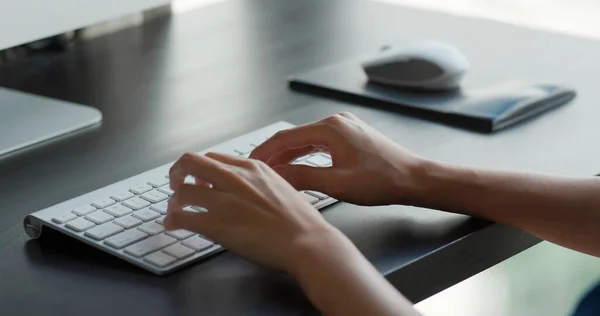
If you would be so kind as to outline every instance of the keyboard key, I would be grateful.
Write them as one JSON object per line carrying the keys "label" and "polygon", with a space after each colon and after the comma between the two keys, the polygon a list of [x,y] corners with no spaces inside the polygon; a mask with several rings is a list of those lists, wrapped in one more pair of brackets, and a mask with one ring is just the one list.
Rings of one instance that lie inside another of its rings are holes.
{"label": "keyboard key", "polygon": [[132,212],[132,210],[131,209],[120,204],[116,204],[111,206],[110,206],[103,210],[105,212],[116,217],[120,217],[128,214]]}
{"label": "keyboard key", "polygon": [[315,167],[315,165],[311,164],[306,161],[306,159],[305,159],[298,161],[297,159],[294,163],[293,161],[292,164],[299,165],[304,165],[312,167]]}
{"label": "keyboard key", "polygon": [[165,214],[167,213],[168,203],[168,201],[164,201],[150,206],[150,210],[151,209],[160,213],[164,215]]}
{"label": "keyboard key", "polygon": [[90,205],[86,205],[74,209],[71,211],[75,214],[79,216],[83,216],[88,214],[97,210],[94,206]]}
{"label": "keyboard key", "polygon": [[143,185],[138,185],[130,189],[129,191],[138,195],[146,192],[152,190],[152,186],[145,184],[141,184]]}
{"label": "keyboard key", "polygon": [[168,235],[176,238],[180,240],[181,240],[185,239],[194,235],[195,233],[186,230],[180,229],[177,230],[169,231],[166,232],[167,236]]}
{"label": "keyboard key", "polygon": [[305,161],[315,166],[322,167],[330,166],[331,164],[331,159],[322,155],[318,154],[310,157]]}
{"label": "keyboard key", "polygon": [[141,231],[135,229],[133,230],[128,230],[118,234],[110,237],[106,239],[104,243],[114,248],[119,249],[127,246],[144,239],[149,235]]}
{"label": "keyboard key", "polygon": [[114,216],[111,215],[100,210],[95,212],[94,212],[85,216],[85,220],[86,219],[95,223],[96,224],[101,224],[105,223],[114,219]]}
{"label": "keyboard key", "polygon": [[322,200],[327,199],[328,197],[328,196],[322,193],[314,191],[312,191],[306,190],[308,191],[303,191],[306,193],[316,197]]}
{"label": "keyboard key", "polygon": [[140,195],[140,197],[152,203],[156,203],[160,202],[169,198],[169,196],[163,193],[156,191],[157,190],[153,190]]}
{"label": "keyboard key", "polygon": [[148,183],[149,185],[155,188],[157,188],[169,183],[169,179],[168,178],[160,177],[156,177],[158,178],[148,181]]}
{"label": "keyboard key", "polygon": [[176,261],[177,259],[169,255],[162,252],[156,252],[154,253],[149,255],[144,258],[144,261],[146,261],[156,266],[160,267],[164,267]]}
{"label": "keyboard key", "polygon": [[71,212],[67,212],[69,213],[64,213],[53,218],[52,221],[57,222],[55,223],[61,224],[65,223],[77,218],[77,217],[78,216]]}
{"label": "keyboard key", "polygon": [[178,244],[174,244],[162,250],[163,252],[168,254],[179,259],[182,259],[187,257],[195,253],[196,252],[192,249],[184,246],[179,243]]}
{"label": "keyboard key", "polygon": [[171,196],[174,192],[175,191],[171,190],[169,186],[165,185],[156,190],[162,193],[167,194],[169,196]]}
{"label": "keyboard key", "polygon": [[147,222],[136,228],[150,235],[155,235],[164,231],[165,230],[163,226],[162,225],[155,222]]}
{"label": "keyboard key", "polygon": [[134,210],[138,210],[149,206],[151,203],[145,200],[141,199],[137,197],[134,197],[123,202],[122,204]]}
{"label": "keyboard key", "polygon": [[[142,262],[145,268],[168,269],[184,261],[192,260],[216,249],[220,244],[201,234],[185,230],[167,231],[163,225],[168,206],[168,199],[175,193],[170,188],[168,171],[160,169],[137,175],[134,179],[115,183],[114,186],[99,190],[91,199],[84,199],[68,208],[64,208],[54,213],[47,219],[57,226],[65,226],[65,230],[72,235],[86,236],[86,240],[101,244],[103,249]],[[265,133],[257,133],[216,148],[210,151],[225,151],[229,154],[239,157],[247,157],[255,147],[250,145],[251,141],[258,145],[267,138]],[[300,158],[296,162],[304,163],[313,167],[331,165],[331,159],[325,152],[317,152]],[[313,204],[317,199],[326,200],[313,205],[316,206],[326,202],[327,195],[311,191],[303,191],[298,193]],[[190,205],[183,209],[192,212],[206,212],[206,208]],[[187,176],[184,183],[196,184],[194,177]]]}
{"label": "keyboard key", "polygon": [[305,156],[298,158],[291,163],[293,164],[297,164],[307,159],[308,157],[309,156]]}
{"label": "keyboard key", "polygon": [[103,208],[107,207],[116,203],[113,199],[109,198],[107,198],[105,199],[99,200],[92,203],[92,207],[93,206],[100,209]]}
{"label": "keyboard key", "polygon": [[114,220],[113,223],[114,223],[125,228],[125,229],[129,229],[134,227],[144,222],[130,215],[126,215],[128,216],[121,217]]}
{"label": "keyboard key", "polygon": [[112,223],[106,223],[101,225],[94,227],[90,229],[85,232],[85,235],[95,239],[97,240],[101,240],[121,232],[124,230],[123,227],[117,225]]}
{"label": "keyboard key", "polygon": [[187,207],[182,208],[182,211],[192,212],[197,213],[198,211],[190,206],[185,206]]}
{"label": "keyboard key", "polygon": [[187,176],[184,180],[184,184],[196,185],[195,184],[195,178],[192,176]]}
{"label": "keyboard key", "polygon": [[148,238],[135,244],[129,246],[125,249],[125,253],[129,254],[135,257],[141,257],[170,245],[178,241],[174,238],[164,234],[160,234]]}
{"label": "keyboard key", "polygon": [[116,201],[121,202],[126,200],[135,196],[135,194],[131,192],[127,191],[124,191],[124,192],[110,196],[110,197]]}
{"label": "keyboard key", "polygon": [[[204,207],[194,206],[190,206],[188,207],[198,212],[207,212],[207,209],[203,208]],[[186,208],[183,209],[186,210],[187,206]]]}
{"label": "keyboard key", "polygon": [[319,202],[319,198],[313,196],[305,193],[304,192],[300,192],[300,194],[304,200],[305,200],[312,204],[317,204],[315,203]]}
{"label": "keyboard key", "polygon": [[90,228],[95,226],[95,224],[94,223],[83,218],[78,218],[76,219],[71,221],[66,224],[66,228],[67,227],[78,232],[84,231]]}
{"label": "keyboard key", "polygon": [[149,221],[156,218],[160,217],[160,214],[147,208],[141,210],[133,212],[132,215],[135,217],[144,221]]}
{"label": "keyboard key", "polygon": [[181,244],[185,246],[193,249],[197,251],[201,251],[210,247],[214,244],[213,243],[197,235],[193,237],[192,237],[181,242]]}

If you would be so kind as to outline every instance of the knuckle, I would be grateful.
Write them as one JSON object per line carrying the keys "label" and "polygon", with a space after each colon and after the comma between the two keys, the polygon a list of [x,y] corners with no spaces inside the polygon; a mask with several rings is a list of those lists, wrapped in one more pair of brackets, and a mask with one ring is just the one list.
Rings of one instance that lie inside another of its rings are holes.
{"label": "knuckle", "polygon": [[271,138],[280,138],[288,134],[289,133],[289,129],[283,129],[285,130],[280,130],[275,133]]}
{"label": "knuckle", "polygon": [[192,153],[185,153],[181,156],[180,161],[182,166],[187,169],[195,164],[196,160],[196,155]]}
{"label": "knuckle", "polygon": [[177,170],[177,169],[186,168],[190,165],[190,161],[194,160],[193,159],[193,154],[191,153],[184,153],[169,169],[169,173],[171,173]]}
{"label": "knuckle", "polygon": [[235,169],[237,168],[233,168],[225,165],[221,165],[216,167],[218,173],[223,177],[229,180],[235,180],[239,178],[239,174]]}
{"label": "knuckle", "polygon": [[323,120],[327,123],[334,126],[339,126],[345,124],[346,119],[340,114],[336,114],[329,116]]}
{"label": "knuckle", "polygon": [[255,162],[251,160],[247,160],[240,163],[240,166],[244,169],[250,170],[251,171],[255,171],[257,170],[257,166]]}
{"label": "knuckle", "polygon": [[181,156],[181,160],[184,161],[194,161],[196,157],[196,154],[190,152],[186,152]]}
{"label": "knuckle", "polygon": [[264,164],[264,162],[257,160],[250,159],[248,160],[243,162],[243,167],[251,171],[257,171],[262,170],[262,168]]}
{"label": "knuckle", "polygon": [[348,119],[356,119],[356,116],[352,113],[348,111],[343,111],[337,114],[339,114],[339,115]]}
{"label": "knuckle", "polygon": [[259,160],[254,160],[252,161],[255,166],[262,169],[263,168],[269,167],[268,166],[268,164],[263,161]]}

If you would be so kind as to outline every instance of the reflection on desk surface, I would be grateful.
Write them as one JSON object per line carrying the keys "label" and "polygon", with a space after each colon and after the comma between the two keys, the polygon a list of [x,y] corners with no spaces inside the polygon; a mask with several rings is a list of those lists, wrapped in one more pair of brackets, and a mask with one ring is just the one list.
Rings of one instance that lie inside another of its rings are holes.
{"label": "reflection on desk surface", "polygon": [[547,242],[543,242],[535,246],[417,304],[415,306],[424,316],[481,316],[526,316],[538,315],[551,316],[571,316],[584,296],[600,282],[600,259],[573,251]]}

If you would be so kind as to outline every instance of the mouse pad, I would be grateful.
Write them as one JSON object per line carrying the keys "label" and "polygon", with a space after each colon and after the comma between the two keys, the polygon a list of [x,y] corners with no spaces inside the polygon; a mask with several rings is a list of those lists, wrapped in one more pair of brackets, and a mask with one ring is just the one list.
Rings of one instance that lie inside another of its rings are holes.
{"label": "mouse pad", "polygon": [[379,106],[408,115],[480,132],[492,133],[539,115],[547,111],[569,102],[576,96],[576,92],[568,87],[551,84],[534,84],[519,82],[504,82],[481,88],[464,88],[445,92],[405,89],[369,82],[358,62],[348,62],[319,69],[295,76],[288,80],[292,89],[371,106]]}

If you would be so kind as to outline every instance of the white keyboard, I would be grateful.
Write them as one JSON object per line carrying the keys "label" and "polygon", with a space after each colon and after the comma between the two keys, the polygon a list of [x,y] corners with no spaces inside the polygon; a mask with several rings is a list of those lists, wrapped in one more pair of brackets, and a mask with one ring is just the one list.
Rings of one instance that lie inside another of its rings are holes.
{"label": "white keyboard", "polygon": [[[50,227],[152,272],[161,275],[193,263],[224,250],[221,246],[194,233],[184,230],[166,231],[162,225],[167,208],[167,201],[172,192],[169,188],[168,172],[173,162],[148,171],[28,215],[24,221],[24,229],[31,238],[39,238],[45,226]],[[254,147],[261,143],[280,130],[289,128],[294,126],[286,122],[279,122],[260,129],[199,152],[203,154],[209,151],[231,154],[247,157]],[[299,193],[316,208],[320,209],[337,201],[318,192],[307,191]],[[299,159],[295,162],[318,167],[331,166],[330,156],[323,154],[314,154]],[[194,207],[188,207],[189,211],[194,211]]]}

